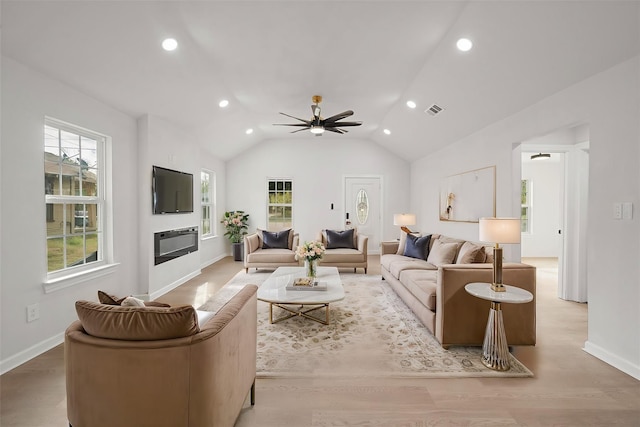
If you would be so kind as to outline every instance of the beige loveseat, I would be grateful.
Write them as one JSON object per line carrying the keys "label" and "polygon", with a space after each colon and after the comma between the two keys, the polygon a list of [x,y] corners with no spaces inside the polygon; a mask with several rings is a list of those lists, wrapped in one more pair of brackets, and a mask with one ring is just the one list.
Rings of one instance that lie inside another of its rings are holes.
{"label": "beige loveseat", "polygon": [[[296,266],[300,265],[299,261],[295,259],[295,251],[299,243],[299,235],[292,230],[285,230],[288,234],[286,240],[283,244],[278,244],[278,235],[274,245],[279,247],[268,247],[269,239],[265,245],[265,238],[262,233],[270,233],[263,230],[257,230],[256,233],[244,236],[244,264],[245,270],[248,274],[250,268],[265,268],[274,269],[281,266]],[[275,235],[272,232],[270,236]]]}
{"label": "beige loveseat", "polygon": [[256,366],[257,314],[256,286],[248,285],[243,288],[207,320],[198,321],[198,312],[191,306],[166,308],[154,307],[125,307],[82,301],[76,303],[79,320],[70,325],[65,334],[65,352],[67,411],[70,427],[233,427],[250,391],[252,406],[254,402]]}
{"label": "beige loveseat", "polygon": [[[368,254],[367,250],[368,240],[368,236],[357,233],[357,229],[351,229],[353,234],[352,238],[348,240],[350,244],[334,244],[335,248],[331,246],[331,240],[327,238],[327,230],[323,230],[317,234],[316,240],[320,241],[326,249],[324,255],[319,261],[319,265],[326,266],[330,266],[340,268],[353,268],[355,273],[358,268],[363,268],[366,275],[368,264]],[[334,232],[343,234],[350,231],[349,230]],[[329,229],[329,234],[333,231]]]}
{"label": "beige loveseat", "polygon": [[[381,274],[399,296],[445,348],[452,346],[482,346],[491,302],[474,297],[464,290],[465,285],[472,282],[493,282],[492,247],[435,234],[431,235],[429,256],[426,260],[403,256],[406,236],[404,232],[401,242],[383,242],[381,248]],[[534,301],[524,304],[502,304],[502,309],[508,345],[536,345],[536,267],[519,263],[503,263],[503,283],[526,289],[534,295]]]}

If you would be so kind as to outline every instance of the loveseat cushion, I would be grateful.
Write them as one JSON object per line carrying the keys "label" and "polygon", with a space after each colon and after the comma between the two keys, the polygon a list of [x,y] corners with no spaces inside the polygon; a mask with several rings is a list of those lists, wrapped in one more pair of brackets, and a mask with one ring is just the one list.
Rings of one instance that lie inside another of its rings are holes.
{"label": "loveseat cushion", "polygon": [[326,232],[326,238],[327,240],[326,249],[334,249],[343,248],[354,249],[354,230],[350,229],[342,231],[339,231],[327,229]]}
{"label": "loveseat cushion", "polygon": [[289,235],[292,229],[290,229],[277,232],[262,231],[262,235],[263,240],[262,249],[289,249]]}
{"label": "loveseat cushion", "polygon": [[257,249],[256,251],[248,254],[246,261],[248,263],[293,263],[297,262],[295,258],[295,254],[292,250],[288,249]]}
{"label": "loveseat cushion", "polygon": [[169,308],[155,307],[126,307],[102,304],[86,301],[77,301],[75,305],[77,314],[84,330],[90,335],[102,338],[133,341],[173,339],[193,335],[199,332],[198,319],[195,308],[191,306],[182,306]]}
{"label": "loveseat cushion", "polygon": [[400,281],[408,291],[431,311],[436,311],[437,270],[404,270],[400,276]]}
{"label": "loveseat cushion", "polygon": [[329,251],[326,251],[321,260],[321,263],[357,263],[364,262],[366,258],[363,253],[355,249],[350,249],[341,248],[337,249],[333,249]]}

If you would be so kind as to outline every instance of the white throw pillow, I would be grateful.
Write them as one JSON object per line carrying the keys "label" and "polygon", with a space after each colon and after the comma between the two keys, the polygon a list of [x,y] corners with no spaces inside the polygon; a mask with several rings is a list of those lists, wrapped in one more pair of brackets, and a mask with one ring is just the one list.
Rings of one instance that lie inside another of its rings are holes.
{"label": "white throw pillow", "polygon": [[450,264],[454,262],[459,245],[458,243],[443,243],[438,239],[434,241],[426,261],[434,265]]}
{"label": "white throw pillow", "polygon": [[121,306],[138,307],[145,307],[144,301],[141,299],[136,298],[132,296],[128,296],[130,297],[127,297],[122,301]]}

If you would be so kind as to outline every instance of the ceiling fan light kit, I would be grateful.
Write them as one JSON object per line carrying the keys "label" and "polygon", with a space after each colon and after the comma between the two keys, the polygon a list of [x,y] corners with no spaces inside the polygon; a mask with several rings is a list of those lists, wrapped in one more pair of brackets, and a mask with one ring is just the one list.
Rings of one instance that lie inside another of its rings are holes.
{"label": "ceiling fan light kit", "polygon": [[326,131],[342,134],[349,132],[341,127],[360,126],[363,122],[341,122],[339,121],[354,114],[354,112],[350,110],[345,111],[325,119],[320,116],[321,110],[319,105],[322,101],[322,96],[318,95],[314,95],[312,98],[313,105],[311,107],[313,117],[308,120],[303,119],[280,112],[283,115],[300,121],[302,123],[284,124],[274,124],[274,126],[288,126],[301,127],[291,132],[292,133],[308,130],[316,136],[320,136]]}

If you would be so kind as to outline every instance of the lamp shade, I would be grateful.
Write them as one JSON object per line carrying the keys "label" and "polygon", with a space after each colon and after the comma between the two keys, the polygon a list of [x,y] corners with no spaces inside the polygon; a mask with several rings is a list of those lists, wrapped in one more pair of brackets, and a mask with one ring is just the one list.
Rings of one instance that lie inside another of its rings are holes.
{"label": "lamp shade", "polygon": [[416,223],[416,215],[414,214],[408,214],[403,213],[399,214],[394,214],[394,225],[399,226],[404,226],[415,225]]}
{"label": "lamp shade", "polygon": [[480,218],[479,223],[479,241],[503,244],[515,244],[520,243],[521,233],[520,218]]}

